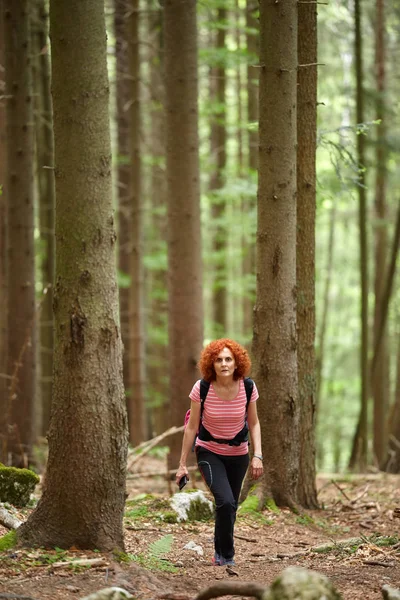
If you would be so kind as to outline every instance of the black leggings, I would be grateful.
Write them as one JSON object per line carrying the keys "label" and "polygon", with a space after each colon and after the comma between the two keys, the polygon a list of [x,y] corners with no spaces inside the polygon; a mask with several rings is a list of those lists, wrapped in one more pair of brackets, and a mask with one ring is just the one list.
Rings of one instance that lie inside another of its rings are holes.
{"label": "black leggings", "polygon": [[216,510],[215,531],[214,544],[216,553],[228,561],[234,557],[234,545],[233,534],[239,497],[242,485],[249,463],[249,455],[231,456],[219,455],[197,446],[197,460],[200,471],[215,500]]}

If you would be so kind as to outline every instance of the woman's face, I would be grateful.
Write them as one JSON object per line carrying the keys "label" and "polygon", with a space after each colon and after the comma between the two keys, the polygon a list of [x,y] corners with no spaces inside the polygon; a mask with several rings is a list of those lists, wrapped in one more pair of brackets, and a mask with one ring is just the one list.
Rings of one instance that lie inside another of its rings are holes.
{"label": "woman's face", "polygon": [[217,377],[222,378],[226,378],[233,377],[236,366],[234,356],[228,348],[224,348],[218,355],[214,363],[214,367]]}

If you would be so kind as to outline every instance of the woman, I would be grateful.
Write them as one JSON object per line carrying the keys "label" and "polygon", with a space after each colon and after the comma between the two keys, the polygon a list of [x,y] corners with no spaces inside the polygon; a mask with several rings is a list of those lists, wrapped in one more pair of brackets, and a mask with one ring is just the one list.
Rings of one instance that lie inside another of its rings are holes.
{"label": "woman", "polygon": [[[215,553],[213,561],[214,565],[234,565],[234,526],[241,487],[249,464],[248,442],[246,438],[246,406],[247,402],[244,378],[250,372],[251,364],[247,351],[240,344],[229,339],[219,339],[208,344],[203,351],[198,366],[204,380],[211,382],[201,414],[200,380],[195,383],[190,394],[191,404],[190,417],[185,430],[179,467],[176,476],[177,485],[183,476],[190,477],[185,463],[198,431],[199,433],[195,443],[198,467],[215,500],[216,509],[215,532],[214,539]],[[254,383],[247,411],[247,421],[254,453],[251,463],[251,478],[258,479],[263,473],[260,426],[257,414],[256,403],[258,392]]]}

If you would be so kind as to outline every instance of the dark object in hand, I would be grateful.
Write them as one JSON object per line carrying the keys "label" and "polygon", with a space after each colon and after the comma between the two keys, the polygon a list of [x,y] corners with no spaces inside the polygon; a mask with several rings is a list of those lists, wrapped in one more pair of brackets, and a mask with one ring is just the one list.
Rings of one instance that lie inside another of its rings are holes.
{"label": "dark object in hand", "polygon": [[179,481],[179,490],[182,490],[185,485],[187,484],[188,480],[187,476],[185,474]]}

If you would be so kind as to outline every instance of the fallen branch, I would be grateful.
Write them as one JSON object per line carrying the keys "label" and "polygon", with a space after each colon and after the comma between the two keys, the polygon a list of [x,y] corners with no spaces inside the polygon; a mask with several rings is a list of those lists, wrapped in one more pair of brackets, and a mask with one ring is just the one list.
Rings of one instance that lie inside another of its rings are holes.
{"label": "fallen branch", "polygon": [[222,582],[209,587],[202,591],[196,596],[194,600],[209,600],[218,597],[227,595],[244,596],[250,596],[261,600],[267,589],[266,587],[252,582]]}
{"label": "fallen branch", "polygon": [[376,566],[391,567],[395,566],[396,563],[394,562],[387,562],[371,559],[365,559],[367,560],[363,560],[363,564]]}
{"label": "fallen branch", "polygon": [[19,520],[8,512],[4,507],[0,506],[0,524],[6,528],[10,530],[16,530],[22,523],[23,522]]}
{"label": "fallen branch", "polygon": [[248,538],[244,536],[236,534],[234,534],[234,537],[238,539],[253,543],[255,543],[259,540],[252,538]]}
{"label": "fallen branch", "polygon": [[100,566],[104,566],[109,564],[107,560],[103,558],[96,558],[92,559],[78,559],[70,561],[65,561],[51,564],[51,568],[57,568],[81,566],[94,567]]}
{"label": "fallen branch", "polygon": [[[161,434],[141,444],[130,452],[130,455],[134,454],[132,458],[128,460],[127,467],[128,471],[151,450],[151,449],[159,444],[159,442],[173,434],[181,432],[184,430],[184,426],[174,426]],[[136,452],[140,451],[140,453]]]}

